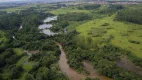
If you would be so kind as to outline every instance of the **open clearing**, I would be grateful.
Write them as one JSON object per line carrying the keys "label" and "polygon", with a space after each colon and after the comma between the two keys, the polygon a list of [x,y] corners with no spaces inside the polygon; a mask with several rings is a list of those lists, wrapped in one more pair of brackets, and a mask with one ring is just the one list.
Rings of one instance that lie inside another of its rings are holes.
{"label": "open clearing", "polygon": [[18,55],[22,55],[24,53],[22,49],[18,48],[14,48],[13,50],[15,54],[16,53]]}
{"label": "open clearing", "polygon": [[67,8],[62,8],[51,11],[50,10],[51,13],[56,15],[69,13],[72,12],[78,12],[78,13],[82,12],[87,13],[91,13],[87,10],[78,10],[77,8],[73,7],[69,7]]}
{"label": "open clearing", "polygon": [[[113,40],[112,38],[109,42],[114,45],[130,51],[136,55],[137,57],[141,57],[142,59],[142,52],[141,54],[142,50],[142,25],[134,24],[130,23],[126,23],[112,20],[114,19],[114,16],[110,17],[106,17],[101,19],[92,20],[76,27],[76,29],[79,33],[80,31],[80,36],[83,36],[87,38],[88,37],[92,37],[93,41],[97,42],[100,43],[98,42],[106,43],[106,41],[110,38],[108,37],[113,36]],[[129,41],[136,41],[140,43],[138,44],[132,43]]]}

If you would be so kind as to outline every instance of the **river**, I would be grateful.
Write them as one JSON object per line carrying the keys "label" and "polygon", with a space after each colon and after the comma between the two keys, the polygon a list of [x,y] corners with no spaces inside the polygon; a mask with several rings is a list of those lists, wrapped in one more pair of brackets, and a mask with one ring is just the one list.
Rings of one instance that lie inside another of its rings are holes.
{"label": "river", "polygon": [[[61,44],[57,43],[56,44],[58,45],[61,52],[60,59],[58,63],[59,63],[60,70],[71,80],[83,80],[87,77],[94,78],[99,78],[101,80],[114,80],[105,76],[99,75],[90,62],[86,61],[84,61],[82,62],[84,66],[84,69],[90,73],[88,76],[81,74],[77,73],[74,69],[70,68],[67,62],[66,54],[65,53],[64,49],[63,49]],[[131,71],[138,74],[138,75],[142,75],[142,68],[141,68],[137,66],[136,66],[125,58],[121,58],[121,60],[116,60],[116,65],[121,68]],[[52,36],[57,34],[59,33],[55,33],[51,31],[50,31],[49,27],[50,28],[54,25],[50,24],[45,24],[48,22],[55,20],[57,20],[57,16],[52,16],[54,17],[47,17],[43,22],[45,23],[41,25],[40,24],[39,29],[42,31],[40,32],[46,34],[50,36],[52,35]]]}
{"label": "river", "polygon": [[[61,44],[57,43],[56,44],[58,45],[61,52],[60,59],[58,63],[59,63],[60,69],[70,80],[78,80],[83,79],[84,80],[86,77],[95,78],[97,77],[98,78],[101,80],[113,80],[109,78],[104,76],[100,76],[99,73],[98,75],[96,71],[91,64],[92,63],[90,63],[86,61],[83,62],[84,66],[84,70],[85,68],[89,73],[90,71],[90,75],[87,76],[82,74],[77,73],[76,71],[69,67],[69,64],[68,66],[66,55],[64,49],[63,49]],[[50,24],[45,24],[48,22],[55,20],[57,20],[57,16],[52,16],[54,17],[47,17],[43,22],[45,23],[41,25],[40,24],[39,28],[41,31],[41,32],[50,36],[51,34],[53,36],[54,35],[59,33],[55,33],[49,30],[49,28],[50,28],[54,25]]]}
{"label": "river", "polygon": [[120,60],[116,60],[116,65],[121,68],[135,73],[142,76],[142,68],[138,66],[137,66],[133,63],[126,57],[121,57]]}
{"label": "river", "polygon": [[58,63],[59,63],[59,66],[62,72],[71,80],[78,80],[83,79],[84,80],[86,77],[95,78],[97,77],[98,78],[101,80],[113,80],[109,78],[104,76],[99,75],[96,71],[91,64],[92,63],[86,62],[88,61],[83,61],[84,67],[89,73],[90,71],[90,75],[87,76],[82,74],[77,73],[76,71],[69,67],[69,64],[68,66],[66,55],[64,49],[63,49],[61,44],[57,43],[57,45],[58,45],[61,52],[60,59]]}

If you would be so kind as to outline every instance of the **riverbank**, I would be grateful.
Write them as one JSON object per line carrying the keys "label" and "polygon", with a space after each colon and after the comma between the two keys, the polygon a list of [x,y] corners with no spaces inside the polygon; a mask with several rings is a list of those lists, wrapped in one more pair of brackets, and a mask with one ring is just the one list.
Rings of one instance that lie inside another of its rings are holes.
{"label": "riverbank", "polygon": [[64,50],[61,44],[59,43],[55,43],[58,45],[61,52],[60,59],[58,63],[59,63],[60,70],[70,79],[68,80],[78,80],[83,79],[83,80],[87,77],[92,78],[99,78],[101,80],[114,80],[104,76],[100,76],[89,62],[85,61],[83,62],[84,68],[85,69],[91,74],[87,76],[82,74],[77,73],[76,71],[69,67],[68,63],[66,62],[68,61]]}
{"label": "riverbank", "polygon": [[122,57],[118,60],[116,60],[116,65],[121,68],[135,73],[141,76],[142,76],[142,68],[138,66],[137,66],[133,63],[126,58],[128,57]]}

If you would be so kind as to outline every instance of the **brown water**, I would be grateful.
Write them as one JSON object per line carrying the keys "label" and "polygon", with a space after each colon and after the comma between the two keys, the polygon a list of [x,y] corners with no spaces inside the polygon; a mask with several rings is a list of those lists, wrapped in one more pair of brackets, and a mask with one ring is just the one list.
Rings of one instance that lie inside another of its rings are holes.
{"label": "brown water", "polygon": [[116,65],[121,68],[131,71],[137,74],[142,76],[142,68],[135,65],[125,57],[121,57],[121,59],[120,60],[116,60]]}
{"label": "brown water", "polygon": [[105,76],[99,75],[90,62],[86,61],[83,62],[84,66],[84,69],[88,71],[90,74],[88,77],[92,78],[96,78],[96,77],[100,79],[101,80],[114,80]]}
{"label": "brown water", "polygon": [[90,75],[88,76],[81,74],[78,73],[74,70],[70,68],[67,62],[67,60],[65,52],[61,45],[62,44],[57,43],[58,47],[59,46],[61,53],[59,63],[60,68],[63,73],[71,80],[78,80],[83,79],[84,80],[86,77],[95,78],[97,77],[98,78],[101,80],[113,80],[109,78],[106,78],[108,77],[98,75],[93,67],[89,62],[85,61],[83,62],[84,66],[85,69],[90,72]]}

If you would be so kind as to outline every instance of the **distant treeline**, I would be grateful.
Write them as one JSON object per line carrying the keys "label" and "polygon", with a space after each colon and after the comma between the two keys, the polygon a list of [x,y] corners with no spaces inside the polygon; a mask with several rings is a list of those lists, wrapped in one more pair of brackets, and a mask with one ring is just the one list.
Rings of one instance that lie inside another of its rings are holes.
{"label": "distant treeline", "polygon": [[124,9],[124,6],[122,5],[113,5],[111,4],[107,6],[103,9],[100,9],[98,12],[98,13],[103,14],[111,14],[117,12],[119,10]]}
{"label": "distant treeline", "polygon": [[[31,20],[29,19],[31,17],[29,16],[33,16],[31,18],[34,19],[32,20],[36,22],[36,25],[38,25],[42,23],[42,21],[40,20],[39,19],[44,19],[47,15],[49,16],[52,14],[46,14],[42,12],[35,11],[35,10],[31,8],[29,9],[20,11],[19,13],[13,13],[15,12],[11,13],[8,13],[4,12],[0,13],[3,15],[1,16],[0,17],[0,29],[16,29],[14,28],[18,29],[16,28],[20,27],[21,24],[25,25],[24,21],[25,19],[27,20]],[[33,17],[36,16],[38,16],[38,19],[37,18]],[[25,18],[29,18],[28,19],[27,19]],[[31,22],[30,24],[32,24]],[[33,25],[35,25],[34,23]]]}
{"label": "distant treeline", "polygon": [[60,31],[67,27],[72,21],[77,21],[75,22],[79,21],[77,22],[82,21],[93,19],[92,18],[92,16],[91,16],[86,13],[77,13],[73,12],[73,13],[62,14],[58,16],[58,20],[54,23],[54,27],[51,28],[52,31],[59,31],[60,29]]}
{"label": "distant treeline", "polygon": [[118,12],[116,18],[117,20],[130,22],[140,24],[142,24],[142,14],[141,16],[142,12],[142,8],[137,8],[133,9],[125,9]]}

